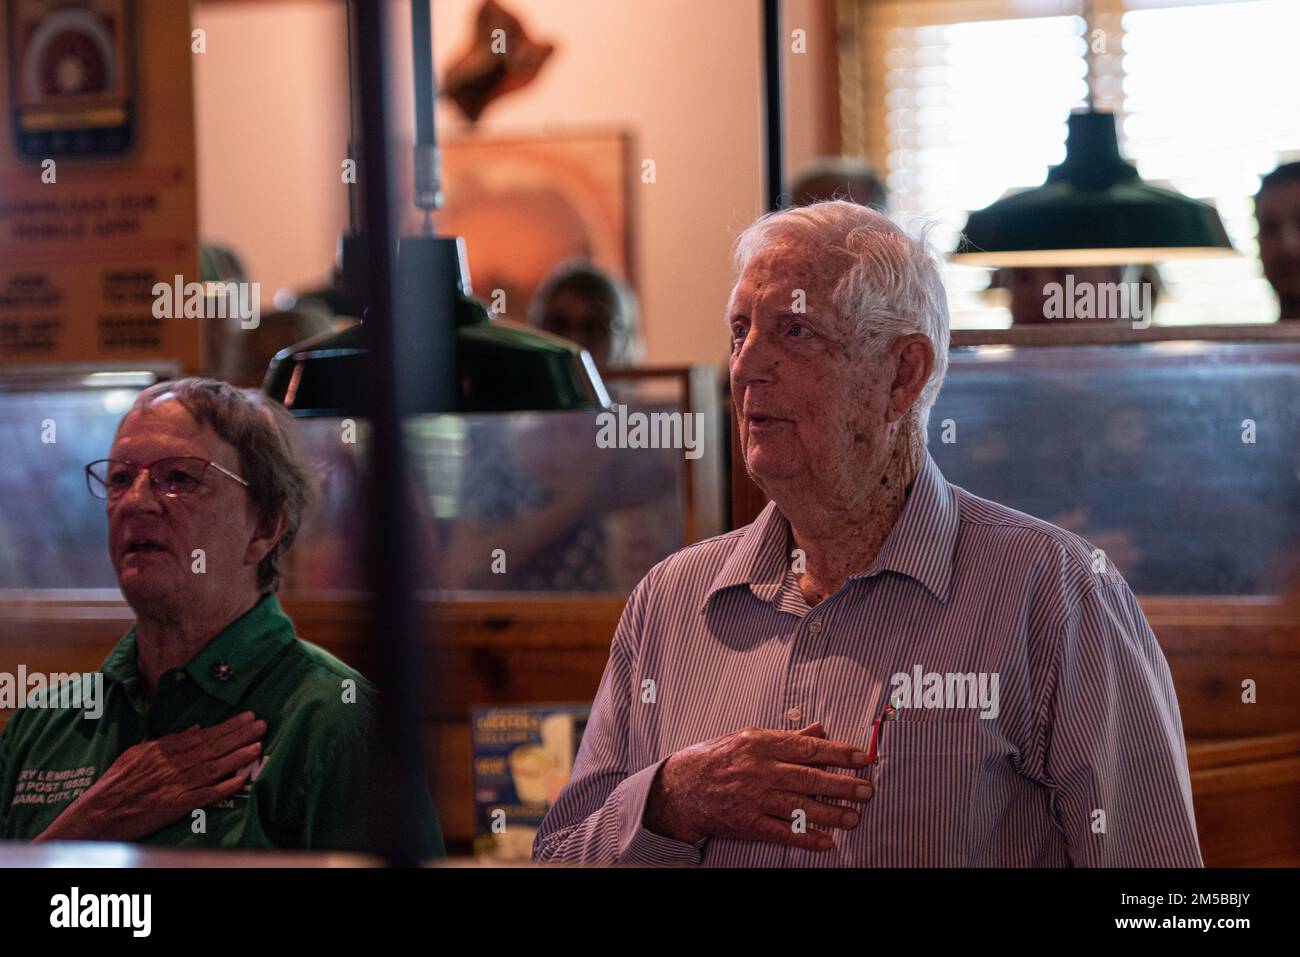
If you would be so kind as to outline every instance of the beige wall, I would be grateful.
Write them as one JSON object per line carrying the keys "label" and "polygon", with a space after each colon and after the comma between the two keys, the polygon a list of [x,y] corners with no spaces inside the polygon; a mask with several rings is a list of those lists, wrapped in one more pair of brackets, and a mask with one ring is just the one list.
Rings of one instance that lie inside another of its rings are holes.
{"label": "beige wall", "polygon": [[279,287],[299,287],[323,282],[333,261],[338,233],[347,221],[347,195],[340,179],[340,162],[346,154],[347,98],[346,21],[341,3],[312,0],[281,0],[255,3],[199,3],[192,23],[206,32],[206,52],[194,55],[200,234],[204,242],[226,244],[239,253],[254,280],[261,281],[264,304]]}
{"label": "beige wall", "polygon": [[[478,126],[483,133],[530,133],[553,127],[619,127],[632,132],[635,159],[654,158],[658,182],[635,185],[632,207],[634,268],[645,319],[649,363],[722,362],[727,348],[720,321],[731,279],[729,256],[733,237],[761,210],[760,0],[506,0],[536,39],[554,42],[559,47],[534,84],[495,103]],[[236,246],[267,296],[278,287],[317,282],[328,272],[338,232],[346,224],[346,198],[338,173],[346,142],[346,57],[342,5],[328,0],[263,0],[257,3],[199,3],[195,23],[208,31],[208,51],[196,62],[201,233]],[[830,140],[827,0],[786,0],[786,27],[806,30],[810,52],[787,57],[789,154],[796,170]],[[468,41],[478,0],[434,0],[435,61],[439,75]],[[394,114],[403,134],[410,131],[408,7],[393,4],[393,57],[401,103]],[[448,104],[439,104],[439,129],[464,131],[464,121]]]}

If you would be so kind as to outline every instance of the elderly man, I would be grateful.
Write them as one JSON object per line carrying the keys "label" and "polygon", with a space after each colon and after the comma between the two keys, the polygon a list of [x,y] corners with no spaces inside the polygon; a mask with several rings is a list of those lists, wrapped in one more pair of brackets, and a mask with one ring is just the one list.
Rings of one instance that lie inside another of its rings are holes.
{"label": "elderly man", "polygon": [[687,548],[654,567],[633,593],[623,614],[570,782],[543,823],[533,847],[536,861],[634,864],[944,866],[1200,866],[1180,716],[1166,663],[1131,592],[1118,572],[1078,536],[950,486],[926,451],[927,417],[945,374],[949,332],[944,293],[931,254],[878,213],[842,201],[788,210],[761,219],[738,240],[739,279],[729,304],[732,389],[747,470],[772,501],[752,525]]}
{"label": "elderly man", "polygon": [[[185,379],[145,389],[120,424],[108,458],[86,466],[88,488],[107,503],[110,553],[122,592],[138,619],[102,665],[102,714],[93,718],[79,710],[27,706],[16,713],[0,738],[0,838],[24,840],[112,840],[211,847],[362,850],[375,847],[369,798],[375,786],[375,690],[361,675],[321,649],[299,639],[275,597],[281,562],[298,530],[310,497],[310,479],[288,412],[271,401],[213,380]],[[442,854],[442,841],[433,805],[425,791],[420,796],[424,856]],[[31,780],[65,781],[71,773],[79,786],[49,790],[39,802],[24,800]]]}

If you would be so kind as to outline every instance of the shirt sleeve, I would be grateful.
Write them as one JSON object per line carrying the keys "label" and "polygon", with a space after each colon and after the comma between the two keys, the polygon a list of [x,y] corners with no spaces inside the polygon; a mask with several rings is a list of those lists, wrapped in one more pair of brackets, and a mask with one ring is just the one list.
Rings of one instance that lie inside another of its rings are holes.
{"label": "shirt sleeve", "polygon": [[1121,580],[1105,580],[1085,596],[1065,620],[1041,713],[1045,746],[1045,782],[1052,792],[1051,805],[1074,867],[1201,867],[1185,743],[1178,704],[1166,660],[1128,585]]}
{"label": "shirt sleeve", "polygon": [[621,618],[570,779],[543,821],[533,844],[533,860],[538,863],[661,865],[698,865],[706,839],[694,845],[649,832],[643,824],[646,802],[655,779],[666,758],[642,768],[629,768],[628,752],[629,714],[634,693],[631,648],[639,646],[645,580],[634,591]]}

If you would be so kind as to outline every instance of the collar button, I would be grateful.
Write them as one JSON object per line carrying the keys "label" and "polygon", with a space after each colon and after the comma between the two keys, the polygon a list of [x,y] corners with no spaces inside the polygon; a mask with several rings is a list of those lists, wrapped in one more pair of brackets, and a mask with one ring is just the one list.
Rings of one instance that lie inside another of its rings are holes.
{"label": "collar button", "polygon": [[228,681],[233,675],[233,670],[228,662],[222,661],[214,664],[211,673],[213,678],[220,681]]}

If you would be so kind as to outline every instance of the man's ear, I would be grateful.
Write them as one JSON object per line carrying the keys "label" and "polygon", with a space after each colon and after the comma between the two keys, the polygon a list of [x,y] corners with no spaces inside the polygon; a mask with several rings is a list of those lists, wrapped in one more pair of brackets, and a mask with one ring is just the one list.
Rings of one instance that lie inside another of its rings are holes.
{"label": "man's ear", "polygon": [[280,512],[272,519],[258,523],[254,536],[250,541],[246,550],[245,559],[246,564],[258,565],[275,546],[287,529],[287,519],[284,513]]}
{"label": "man's ear", "polygon": [[915,403],[928,382],[934,366],[935,356],[929,337],[922,333],[914,333],[899,338],[890,349],[895,361],[895,377],[891,387],[889,408],[887,412],[887,420],[893,421],[904,416]]}

